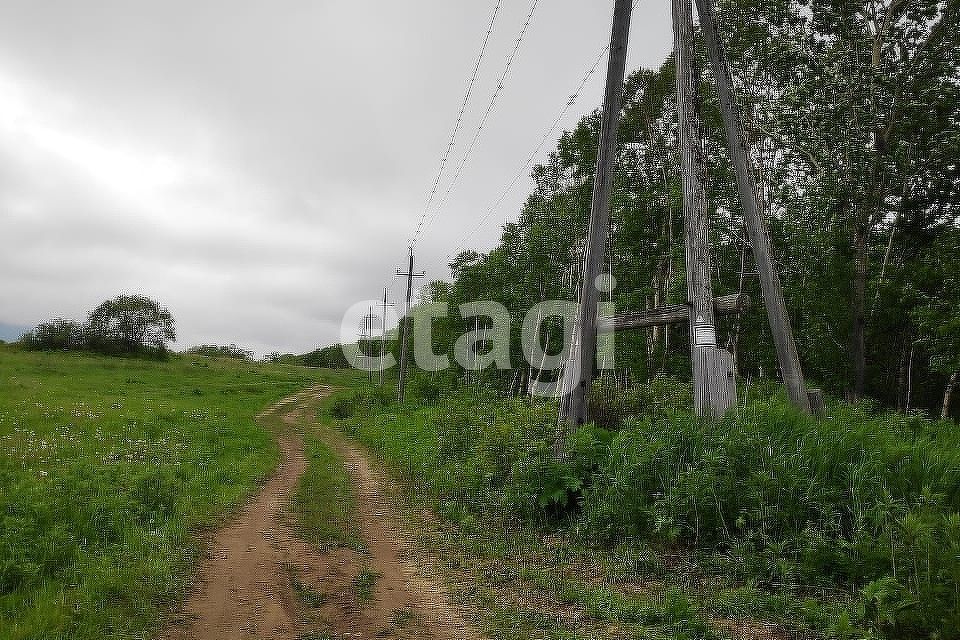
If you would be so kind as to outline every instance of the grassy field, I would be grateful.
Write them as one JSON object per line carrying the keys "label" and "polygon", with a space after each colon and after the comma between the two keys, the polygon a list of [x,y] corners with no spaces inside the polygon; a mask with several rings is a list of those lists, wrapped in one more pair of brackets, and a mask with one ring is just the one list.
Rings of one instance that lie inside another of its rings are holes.
{"label": "grassy field", "polygon": [[304,368],[180,356],[161,362],[60,353],[28,353],[0,345],[0,636],[6,640],[139,638],[162,618],[164,611],[182,597],[197,556],[196,532],[217,523],[250,493],[277,462],[274,439],[253,417],[270,403],[328,375]]}

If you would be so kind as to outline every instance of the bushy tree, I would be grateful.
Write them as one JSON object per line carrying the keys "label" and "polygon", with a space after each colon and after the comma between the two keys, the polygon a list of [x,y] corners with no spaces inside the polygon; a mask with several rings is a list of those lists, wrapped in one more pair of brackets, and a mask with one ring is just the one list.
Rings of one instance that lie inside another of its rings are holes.
{"label": "bushy tree", "polygon": [[69,350],[82,349],[86,343],[86,335],[83,326],[75,321],[58,318],[41,323],[34,329],[23,335],[20,340],[21,344],[30,349],[39,350]]}
{"label": "bushy tree", "polygon": [[[938,246],[960,218],[960,1],[719,0],[720,22],[745,118],[745,127],[787,304],[805,371],[812,384],[855,399],[868,395],[890,406],[919,406],[938,411],[951,364],[928,349],[949,353],[940,335],[957,308],[941,303],[939,323],[930,321],[931,301],[944,300],[942,269],[924,261],[936,253],[942,265],[958,259]],[[607,260],[618,283],[612,298],[619,310],[657,307],[686,301],[673,59],[656,71],[638,70],[626,80],[611,211],[611,231]],[[487,298],[503,302],[515,318],[542,298],[575,299],[595,168],[599,115],[592,111],[562,137],[546,161],[532,170],[534,186],[515,223],[505,225],[500,243],[486,254],[465,250],[451,264],[453,276],[448,296],[452,312],[460,302]],[[718,335],[735,355],[741,376],[777,376],[777,363],[730,166],[709,65],[698,50],[699,98],[711,233],[715,296],[742,291],[753,297],[755,309],[718,322]],[[617,364],[636,378],[689,375],[687,330],[679,326],[617,334]],[[468,330],[457,318],[453,317],[452,330]]]}
{"label": "bushy tree", "polygon": [[918,295],[919,301],[912,315],[919,329],[920,344],[928,357],[929,367],[934,374],[939,374],[945,380],[941,408],[941,417],[946,418],[950,416],[953,393],[960,376],[960,230],[951,229],[942,233],[937,247],[924,255],[916,268],[935,286]]}
{"label": "bushy tree", "polygon": [[105,301],[90,313],[86,327],[89,346],[94,350],[109,353],[135,353],[144,351],[162,354],[166,352],[167,341],[176,341],[175,322],[170,312],[156,301],[142,295],[121,295],[111,300]]}

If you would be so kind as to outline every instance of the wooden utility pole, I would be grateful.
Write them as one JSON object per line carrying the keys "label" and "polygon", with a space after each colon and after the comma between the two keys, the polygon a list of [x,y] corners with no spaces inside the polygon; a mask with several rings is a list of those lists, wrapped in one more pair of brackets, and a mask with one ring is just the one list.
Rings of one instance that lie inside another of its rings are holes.
{"label": "wooden utility pole", "polygon": [[384,289],[382,306],[381,327],[380,361],[379,364],[379,384],[383,386],[384,370],[384,363],[386,348],[386,316],[387,306],[392,306],[394,303],[388,303],[387,298],[388,291],[386,287]]}
{"label": "wooden utility pole", "polygon": [[367,313],[363,318],[359,330],[359,336],[357,344],[359,355],[365,363],[364,368],[368,374],[368,381],[371,387],[373,383],[373,367],[369,365],[372,360],[373,356],[371,352],[373,343],[372,324],[373,319],[372,306],[370,306]]}
{"label": "wooden utility pole", "polygon": [[633,0],[615,0],[612,34],[610,44],[601,130],[587,241],[585,249],[577,324],[578,333],[574,338],[570,360],[564,373],[564,398],[562,404],[566,425],[571,428],[584,424],[588,419],[588,396],[594,373],[596,353],[598,294],[595,281],[600,274],[608,235],[610,199],[616,154],[627,50]]}
{"label": "wooden utility pole", "polygon": [[425,277],[425,272],[417,273],[414,272],[414,260],[413,247],[409,247],[409,258],[407,271],[403,272],[398,268],[396,274],[398,276],[407,276],[406,303],[404,316],[401,322],[401,351],[400,372],[398,386],[398,401],[403,402],[408,368],[408,346],[409,326],[412,321],[410,317],[412,294],[413,277]]}
{"label": "wooden utility pole", "polygon": [[[364,332],[367,343],[366,348],[368,352],[370,351],[373,343],[373,320],[374,316],[372,310],[372,305],[368,309],[368,313],[364,319],[365,325]],[[371,388],[373,385],[373,369],[368,366],[368,381]],[[369,358],[373,358],[370,354]]]}
{"label": "wooden utility pole", "polygon": [[692,364],[694,409],[698,416],[718,416],[726,412],[735,401],[735,393],[718,393],[729,384],[723,375],[728,368],[720,366],[726,355],[717,348],[710,246],[709,223],[703,176],[702,140],[697,110],[698,78],[694,71],[694,53],[692,0],[672,0],[675,41],[675,56],[685,238],[686,279],[688,302],[690,347]]}
{"label": "wooden utility pole", "polygon": [[756,181],[745,138],[739,106],[736,100],[731,74],[718,32],[717,18],[712,0],[696,0],[697,7],[707,52],[715,78],[730,158],[734,166],[746,228],[760,276],[761,287],[769,321],[777,352],[780,369],[791,400],[795,406],[809,414],[811,410],[789,317],[787,312],[780,281],[774,262],[765,222],[760,211]]}

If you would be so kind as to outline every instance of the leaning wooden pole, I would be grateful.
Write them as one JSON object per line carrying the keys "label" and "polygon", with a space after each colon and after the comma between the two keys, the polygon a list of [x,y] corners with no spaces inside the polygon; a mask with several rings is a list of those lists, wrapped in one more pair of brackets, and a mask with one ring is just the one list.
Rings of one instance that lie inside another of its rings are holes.
{"label": "leaning wooden pole", "polygon": [[721,355],[717,348],[711,269],[710,239],[705,190],[703,182],[702,144],[697,110],[698,78],[694,72],[694,53],[692,0],[672,0],[675,41],[675,57],[685,239],[686,280],[689,311],[689,331],[692,368],[694,409],[698,416],[721,416],[728,408],[728,396],[715,393],[722,381],[715,379]]}
{"label": "leaning wooden pole", "polygon": [[779,365],[790,398],[794,405],[806,413],[811,413],[810,401],[806,390],[796,345],[779,278],[775,265],[766,225],[760,211],[757,186],[742,124],[742,119],[725,53],[718,35],[719,30],[713,0],[696,0],[697,7],[707,52],[715,79],[726,136],[728,151],[735,170],[745,225],[759,272],[764,301],[776,348]]}
{"label": "leaning wooden pole", "polygon": [[564,413],[564,421],[569,428],[584,424],[588,419],[588,396],[595,371],[598,304],[599,299],[596,281],[601,272],[609,228],[610,198],[616,158],[617,138],[621,112],[626,59],[633,0],[615,0],[599,146],[587,241],[584,258],[577,329],[570,360],[564,373],[564,398],[561,406]]}

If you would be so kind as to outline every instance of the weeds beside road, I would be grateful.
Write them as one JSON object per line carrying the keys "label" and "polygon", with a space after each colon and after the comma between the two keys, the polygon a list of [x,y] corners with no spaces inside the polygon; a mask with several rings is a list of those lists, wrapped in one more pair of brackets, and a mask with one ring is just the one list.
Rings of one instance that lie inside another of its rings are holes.
{"label": "weeds beside road", "polygon": [[602,425],[586,425],[569,439],[566,459],[554,456],[556,414],[553,404],[507,398],[475,388],[432,389],[429,382],[419,384],[428,390],[400,406],[378,390],[340,401],[335,407],[341,429],[373,448],[405,483],[414,504],[430,504],[442,519],[432,543],[462,586],[461,596],[491,611],[485,622],[497,638],[640,637],[710,638],[715,637],[948,638],[960,635],[960,437],[950,423],[831,403],[828,417],[820,422],[793,412],[784,398],[755,389],[749,404],[715,424],[698,421],[688,411],[687,385],[664,382],[613,395],[612,403],[595,405]]}

